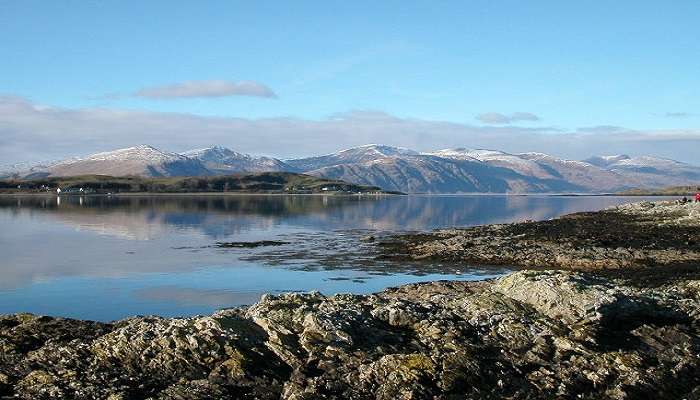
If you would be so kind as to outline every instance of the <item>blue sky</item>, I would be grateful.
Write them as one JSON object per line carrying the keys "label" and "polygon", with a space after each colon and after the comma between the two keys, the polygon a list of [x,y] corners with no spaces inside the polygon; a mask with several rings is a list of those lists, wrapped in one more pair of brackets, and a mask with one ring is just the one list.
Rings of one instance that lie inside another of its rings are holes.
{"label": "blue sky", "polygon": [[[700,1],[619,1],[461,1],[451,2],[417,1],[184,2],[172,1],[24,1],[0,1],[0,94],[18,97],[32,104],[74,111],[101,109],[190,114],[195,116],[252,119],[289,118],[319,122],[355,110],[377,110],[397,118],[456,123],[476,127],[498,125],[475,119],[478,114],[495,113],[507,116],[517,112],[535,114],[539,120],[516,120],[502,125],[568,132],[591,126],[613,126],[636,131],[679,130],[695,136],[700,119],[700,40]],[[277,97],[238,95],[214,97],[158,98],[134,96],[139,90],[194,81],[254,82],[272,91]],[[401,142],[401,136],[389,136],[388,142]],[[288,155],[271,147],[260,150]],[[173,151],[186,146],[172,143]],[[243,150],[257,151],[248,143]],[[430,141],[424,137],[421,144],[428,147]]]}

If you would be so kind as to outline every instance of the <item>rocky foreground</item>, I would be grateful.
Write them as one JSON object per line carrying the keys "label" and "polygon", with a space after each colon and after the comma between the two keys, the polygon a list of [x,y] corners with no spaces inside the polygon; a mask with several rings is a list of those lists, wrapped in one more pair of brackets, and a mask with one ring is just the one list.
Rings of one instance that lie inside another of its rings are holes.
{"label": "rocky foreground", "polygon": [[[504,232],[539,247],[538,261],[553,256],[555,266],[603,268],[606,255],[612,267],[629,274],[552,270],[523,270],[495,280],[479,282],[436,282],[403,286],[371,295],[338,295],[327,298],[317,293],[267,296],[251,307],[221,311],[210,316],[175,319],[152,317],[131,318],[109,324],[20,314],[0,317],[0,398],[45,399],[223,399],[537,399],[541,398],[700,399],[700,276],[691,272],[648,283],[636,278],[643,271],[671,270],[678,265],[690,268],[696,261],[700,205],[645,204],[622,207],[600,213],[573,215],[560,220],[439,232],[416,246],[477,236],[467,232]],[[451,258],[466,254],[471,247],[452,245],[442,248]],[[512,243],[497,235],[493,242],[519,247],[527,252],[528,246]],[[590,251],[584,244],[603,250]],[[565,257],[555,258],[559,248]],[[614,236],[624,230],[628,236]],[[587,256],[577,261],[575,254]]]}
{"label": "rocky foreground", "polygon": [[179,319],[148,317],[129,319],[110,324],[25,315],[0,317],[0,392],[2,396],[23,398],[192,399],[242,398],[259,399],[358,399],[609,398],[613,399],[700,398],[700,280],[688,280],[646,289],[634,288],[621,280],[563,271],[521,271],[496,280],[484,282],[437,282],[404,286],[368,296],[304,294],[269,295],[250,308],[222,311],[210,316]]}
{"label": "rocky foreground", "polygon": [[652,267],[672,267],[676,270],[700,265],[700,203],[644,202],[624,205],[597,212],[575,213],[551,220],[480,226],[462,229],[449,229],[420,234],[400,235],[381,243],[385,257],[397,259],[425,259],[468,263],[474,265],[505,265],[530,268],[549,268],[583,270],[607,270]]}

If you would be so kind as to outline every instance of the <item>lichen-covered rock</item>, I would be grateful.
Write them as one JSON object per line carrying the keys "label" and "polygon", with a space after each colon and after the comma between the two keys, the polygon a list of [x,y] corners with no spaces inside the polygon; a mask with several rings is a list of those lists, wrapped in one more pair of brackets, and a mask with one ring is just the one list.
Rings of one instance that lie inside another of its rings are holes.
{"label": "lichen-covered rock", "polygon": [[268,296],[247,309],[224,310],[208,317],[176,318],[140,317],[107,324],[25,315],[0,316],[0,397],[27,399],[217,399],[221,398],[278,399],[501,399],[565,398],[658,399],[696,398],[700,392],[700,285],[697,280],[680,280],[651,288],[631,285],[625,280],[564,271],[521,271],[489,282],[435,282],[403,286],[367,296],[341,295],[326,297],[318,293]]}

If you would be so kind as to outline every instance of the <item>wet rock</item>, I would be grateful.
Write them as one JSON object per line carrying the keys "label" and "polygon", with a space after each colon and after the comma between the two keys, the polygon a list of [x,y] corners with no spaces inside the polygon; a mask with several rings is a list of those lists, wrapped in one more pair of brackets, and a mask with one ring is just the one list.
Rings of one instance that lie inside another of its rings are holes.
{"label": "wet rock", "polygon": [[261,240],[263,241],[240,242],[217,242],[214,247],[223,248],[253,248],[271,246],[280,246],[289,244],[289,242],[280,241],[274,240]]}
{"label": "wet rock", "polygon": [[629,204],[597,212],[577,213],[546,221],[480,226],[462,229],[448,229],[427,233],[392,236],[378,245],[382,251],[381,259],[416,260],[428,259],[452,262],[457,261],[474,265],[504,265],[528,268],[548,268],[582,270],[627,270],[631,268],[686,268],[700,264],[700,207],[700,203],[675,204],[671,202]]}

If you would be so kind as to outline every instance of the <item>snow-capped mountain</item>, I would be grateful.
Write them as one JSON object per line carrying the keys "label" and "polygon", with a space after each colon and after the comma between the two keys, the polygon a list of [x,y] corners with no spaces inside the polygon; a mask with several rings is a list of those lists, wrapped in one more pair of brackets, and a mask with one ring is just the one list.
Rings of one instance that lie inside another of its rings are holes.
{"label": "snow-capped mountain", "polygon": [[594,156],[589,158],[584,161],[602,168],[605,168],[620,161],[630,159],[628,155],[623,154],[621,155],[610,155]]}
{"label": "snow-capped mountain", "polygon": [[254,157],[250,155],[239,153],[221,146],[214,146],[206,148],[193,150],[181,153],[183,156],[201,161],[213,174],[226,174],[242,172],[294,172],[296,169],[280,160],[268,157]]}
{"label": "snow-capped mountain", "polygon": [[547,154],[532,152],[511,154],[495,150],[467,149],[449,149],[431,153],[440,156],[450,158],[470,157],[491,165],[510,169],[522,175],[557,181],[562,180],[586,190],[599,191],[613,191],[628,187],[630,183],[628,179],[613,171],[608,171],[592,163],[558,158]]}
{"label": "snow-capped mountain", "polygon": [[96,175],[125,176],[130,175],[150,177],[171,176],[188,176],[209,175],[210,173],[199,160],[192,159],[178,154],[165,152],[148,145],[140,145],[138,146],[93,154],[83,158],[75,158],[66,160],[47,166],[42,170],[35,171],[33,175],[56,176]]}
{"label": "snow-capped mountain", "polygon": [[[310,174],[345,180],[356,183],[376,185],[387,189],[411,192],[433,192],[448,193],[474,191],[537,192],[613,192],[635,187],[657,187],[672,184],[687,184],[700,181],[696,168],[679,168],[685,164],[651,157],[640,157],[633,159],[621,156],[602,157],[596,162],[569,160],[534,152],[513,154],[495,150],[456,148],[424,153],[375,145],[366,145],[320,157],[292,160],[289,163]],[[655,165],[657,170],[639,170],[638,166],[643,158],[646,166]],[[602,167],[600,160],[605,160],[605,165],[611,166]],[[664,181],[669,177],[676,177],[670,181]],[[678,175],[682,169],[685,175]]]}
{"label": "snow-capped mountain", "polygon": [[612,156],[595,156],[584,161],[607,169],[634,170],[645,170],[649,172],[660,172],[664,173],[689,171],[698,170],[695,166],[670,159],[648,156],[631,157],[627,155],[616,155]]}
{"label": "snow-capped mountain", "polygon": [[691,184],[700,182],[700,169],[696,166],[669,159],[649,156],[643,156],[631,157],[627,155],[616,155],[614,156],[598,156],[589,158],[585,161],[605,169],[623,176],[630,181],[630,186],[637,187],[661,187]]}
{"label": "snow-capped mountain", "polygon": [[586,190],[561,180],[548,180],[519,174],[507,168],[494,167],[477,160],[445,158],[426,154],[417,154],[398,157],[392,156],[369,161],[328,166],[306,172],[312,175],[358,183],[363,182],[391,190],[395,190],[411,193],[467,193],[476,192],[493,193],[516,192],[577,192]]}
{"label": "snow-capped mountain", "polygon": [[412,193],[509,192],[614,192],[632,188],[656,188],[675,185],[700,185],[700,168],[673,160],[647,156],[631,157],[623,155],[593,157],[583,161],[569,160],[542,153],[508,153],[496,150],[458,148],[422,153],[403,148],[372,144],[320,156],[283,161],[268,157],[255,157],[218,146],[184,152],[180,154],[167,152],[145,145],[94,154],[89,156],[50,163],[11,166],[3,176],[15,177],[67,176],[93,174],[118,176],[135,175],[151,177],[162,176],[196,176],[262,172],[301,172],[317,176]]}
{"label": "snow-capped mountain", "polygon": [[617,191],[631,187],[631,182],[625,177],[612,171],[608,171],[586,162],[582,161],[564,159],[541,153],[531,152],[517,154],[521,158],[535,162],[542,167],[547,169],[553,176],[571,183],[578,186],[583,187],[590,191],[607,192]]}
{"label": "snow-capped mountain", "polygon": [[52,165],[62,162],[58,160],[53,161],[35,162],[36,163],[26,162],[0,166],[0,179],[31,177],[37,173],[39,177],[45,175],[45,171]]}
{"label": "snow-capped mountain", "polygon": [[374,144],[369,144],[352,148],[321,156],[299,159],[285,160],[286,163],[302,171],[308,171],[330,166],[345,164],[354,164],[374,161],[390,157],[401,157],[418,155],[418,152],[405,148]]}
{"label": "snow-capped mountain", "polygon": [[425,154],[428,154],[444,158],[463,160],[476,160],[493,166],[507,168],[524,175],[528,176],[532,176],[543,179],[556,179],[560,178],[549,169],[542,166],[536,162],[516,155],[494,150],[457,148],[455,149],[446,149]]}
{"label": "snow-capped mountain", "polygon": [[[408,192],[447,193],[470,192],[535,192],[558,191],[582,191],[587,190],[559,179],[554,179],[544,171],[538,171],[540,176],[530,173],[522,173],[512,169],[490,164],[479,159],[487,156],[487,151],[468,151],[464,149],[445,150],[433,153],[421,153],[408,149],[377,145],[366,145],[323,156],[287,161],[301,170],[313,175],[359,183],[368,183],[388,189]],[[506,157],[506,153],[491,151],[494,155],[498,153]],[[527,160],[519,160],[520,164],[526,164]]]}

